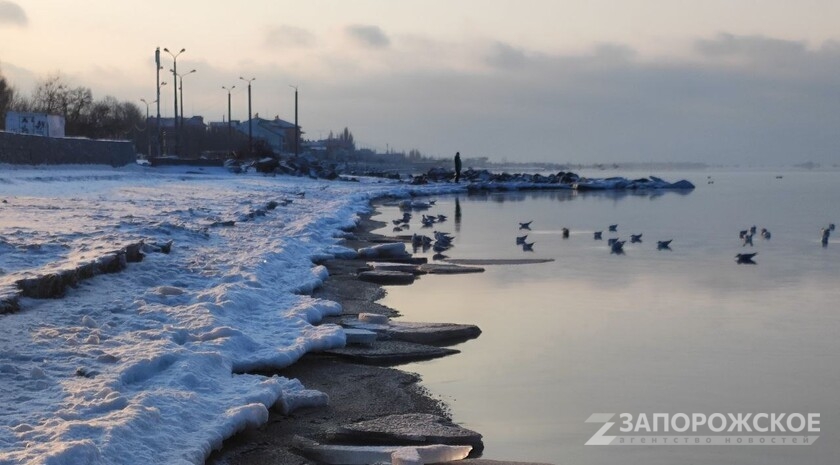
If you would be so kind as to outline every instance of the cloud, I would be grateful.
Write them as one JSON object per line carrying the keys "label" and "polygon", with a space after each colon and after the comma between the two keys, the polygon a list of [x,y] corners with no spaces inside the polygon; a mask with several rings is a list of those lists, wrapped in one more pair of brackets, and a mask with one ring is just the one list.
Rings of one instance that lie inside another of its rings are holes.
{"label": "cloud", "polygon": [[364,46],[370,48],[386,48],[390,46],[391,42],[390,38],[378,26],[362,25],[351,25],[346,28],[346,33],[354,40]]}
{"label": "cloud", "polygon": [[26,26],[28,23],[28,19],[24,10],[20,6],[13,2],[5,0],[0,0],[0,25],[5,24],[9,24],[19,26]]}
{"label": "cloud", "polygon": [[[378,141],[402,149],[416,148],[427,154],[445,155],[458,149],[470,156],[563,162],[686,161],[729,164],[776,164],[810,160],[827,163],[836,158],[836,149],[840,144],[840,111],[832,102],[840,101],[840,91],[835,82],[840,63],[840,46],[829,42],[814,50],[799,42],[745,36],[723,35],[697,41],[692,51],[703,58],[699,61],[688,56],[642,57],[624,44],[601,45],[584,54],[548,54],[496,41],[458,49],[462,61],[474,60],[484,66],[455,68],[446,63],[425,63],[426,68],[407,67],[334,84],[321,83],[321,89],[333,103],[346,100],[347,108],[335,105],[310,110],[315,114],[327,114],[333,123],[315,123],[328,128],[350,127],[359,141]],[[796,64],[792,66],[771,66],[775,63]],[[404,113],[411,108],[411,119]]]}
{"label": "cloud", "polygon": [[287,48],[291,47],[302,48],[310,48],[316,45],[317,41],[315,35],[308,30],[293,26],[287,25],[283,25],[272,28],[266,32],[265,45],[270,48]]}

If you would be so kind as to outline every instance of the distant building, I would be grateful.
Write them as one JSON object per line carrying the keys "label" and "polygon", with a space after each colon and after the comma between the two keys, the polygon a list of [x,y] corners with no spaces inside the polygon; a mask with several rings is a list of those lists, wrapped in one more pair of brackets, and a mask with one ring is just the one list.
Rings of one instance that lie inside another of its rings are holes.
{"label": "distant building", "polygon": [[57,138],[61,138],[65,137],[65,117],[58,115],[49,115],[44,113],[22,112],[9,111],[6,115],[5,126],[7,132],[35,135]]}
{"label": "distant building", "polygon": [[[296,129],[295,124],[283,120],[276,116],[274,120],[263,119],[258,116],[251,120],[251,128],[253,139],[262,139],[268,144],[275,153],[285,153],[294,151],[294,145]],[[245,121],[233,126],[241,133],[247,136],[249,133],[249,121]]]}

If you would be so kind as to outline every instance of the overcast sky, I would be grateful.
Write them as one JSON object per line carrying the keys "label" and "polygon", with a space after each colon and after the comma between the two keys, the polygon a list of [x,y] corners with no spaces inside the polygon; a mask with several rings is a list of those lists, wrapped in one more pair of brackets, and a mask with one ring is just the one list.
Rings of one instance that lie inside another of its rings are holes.
{"label": "overcast sky", "polygon": [[[219,122],[227,112],[227,93],[220,87],[233,85],[233,119],[247,119],[247,84],[238,77],[252,78],[253,113],[294,121],[294,84],[300,91],[299,119],[307,138],[318,138],[348,126],[361,146],[382,150],[417,150],[435,156],[486,156],[494,160],[574,162],[697,161],[715,164],[772,165],[810,161],[840,164],[840,2],[836,0],[335,0],[164,1],[80,0],[0,0],[0,72],[20,91],[28,95],[36,81],[59,72],[70,84],[91,87],[96,99],[109,95],[138,103],[155,100],[155,47],[187,50],[178,57],[178,73],[197,70],[183,79],[185,114]],[[161,90],[161,116],[173,116],[172,58],[163,52],[161,79],[170,83]]]}

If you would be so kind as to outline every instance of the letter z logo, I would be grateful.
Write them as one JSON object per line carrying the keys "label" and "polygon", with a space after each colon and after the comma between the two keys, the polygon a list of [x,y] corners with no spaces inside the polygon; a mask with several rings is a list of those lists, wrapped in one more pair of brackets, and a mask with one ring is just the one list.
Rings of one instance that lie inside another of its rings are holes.
{"label": "letter z logo", "polygon": [[606,436],[605,434],[615,423],[610,421],[614,415],[613,413],[594,413],[584,422],[589,423],[605,423],[584,445],[610,445],[612,441],[617,437],[613,436]]}

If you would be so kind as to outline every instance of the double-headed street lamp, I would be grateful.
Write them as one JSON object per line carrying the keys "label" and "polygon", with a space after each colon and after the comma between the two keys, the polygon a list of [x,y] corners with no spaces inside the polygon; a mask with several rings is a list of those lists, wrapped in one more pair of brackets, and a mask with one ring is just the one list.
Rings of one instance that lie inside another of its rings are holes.
{"label": "double-headed street lamp", "polygon": [[[173,80],[177,85],[177,58],[181,53],[185,52],[185,48],[182,48],[178,53],[174,54],[168,50],[168,48],[162,49],[172,57],[173,61],[173,68],[170,70],[173,74]],[[178,116],[178,90],[176,85],[173,85],[174,99],[174,117],[177,122]]]}
{"label": "double-headed street lamp", "polygon": [[[196,72],[196,69],[192,69],[192,70],[188,72],[183,74],[179,74],[175,73],[180,80],[178,85],[178,89],[180,92],[180,100],[181,110],[180,123],[179,130],[183,130],[183,126],[184,118],[183,114],[185,110],[184,111],[183,94],[183,77]],[[176,120],[176,125],[178,122]]]}
{"label": "double-headed street lamp", "polygon": [[240,76],[240,79],[248,83],[248,106],[249,128],[249,145],[248,147],[249,155],[252,155],[252,133],[251,98],[251,82],[256,79],[253,76],[250,80]]}

